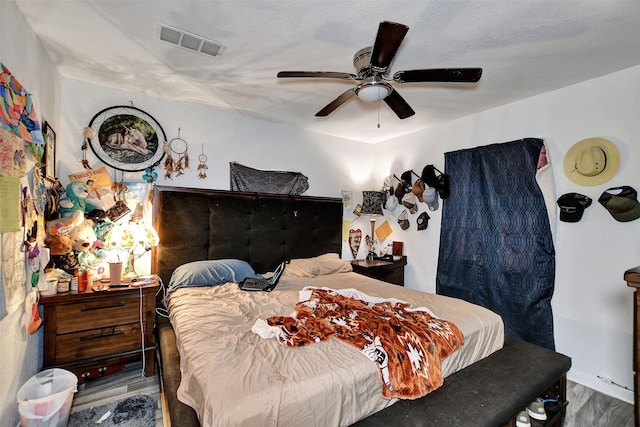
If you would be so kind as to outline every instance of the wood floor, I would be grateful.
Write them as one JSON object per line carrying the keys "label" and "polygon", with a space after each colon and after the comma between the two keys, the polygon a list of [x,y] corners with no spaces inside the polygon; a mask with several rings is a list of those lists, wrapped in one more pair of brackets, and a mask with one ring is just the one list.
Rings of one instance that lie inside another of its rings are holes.
{"label": "wood floor", "polygon": [[[156,415],[156,427],[163,427],[163,422],[161,400],[158,376],[146,377],[142,376],[142,363],[135,363],[126,366],[124,371],[79,386],[73,402],[72,412],[117,401],[123,398],[138,394],[144,394],[155,398],[157,402]],[[633,415],[634,409],[633,405],[603,394],[568,380],[567,397],[569,401],[564,427],[633,427],[634,423]]]}
{"label": "wood floor", "polygon": [[564,427],[634,427],[634,405],[625,402],[593,390],[576,383],[568,381],[567,388],[567,399],[569,403],[567,410],[567,416],[565,420]]}

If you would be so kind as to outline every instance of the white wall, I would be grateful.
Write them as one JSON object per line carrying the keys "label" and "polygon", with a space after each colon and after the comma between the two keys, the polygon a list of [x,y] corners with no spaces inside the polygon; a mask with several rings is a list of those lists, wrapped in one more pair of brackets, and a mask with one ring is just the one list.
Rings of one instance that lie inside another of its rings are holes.
{"label": "white wall", "polygon": [[[160,124],[170,140],[178,136],[187,141],[191,168],[182,175],[167,180],[162,163],[157,167],[158,185],[219,189],[228,190],[230,186],[229,162],[234,161],[256,169],[299,171],[309,177],[309,190],[304,194],[317,196],[341,197],[341,190],[354,190],[354,197],[358,203],[365,182],[372,182],[374,171],[371,160],[366,155],[370,145],[321,135],[265,122],[235,114],[221,112],[199,106],[180,104],[167,100],[119,91],[74,80],[64,80],[61,109],[66,112],[61,119],[58,150],[59,156],[59,176],[64,186],[69,183],[68,173],[82,171],[82,153],[81,148],[83,127],[87,127],[95,114],[105,108],[117,105],[134,105],[154,117]],[[108,167],[113,180],[129,182],[143,182],[143,172],[116,172]],[[203,153],[207,156],[207,179],[199,179],[197,174],[198,156]],[[87,150],[87,157],[92,168],[103,166],[91,150]],[[144,259],[136,263],[139,272],[145,274],[149,268]],[[354,223],[364,230],[370,229],[369,220],[361,220],[362,225]],[[345,210],[345,218],[351,219],[353,207]]]}
{"label": "white wall", "polygon": [[[373,151],[379,183],[391,172],[400,173],[410,167],[419,174],[425,164],[434,164],[443,171],[445,152],[530,137],[543,138],[548,148],[555,178],[557,196],[570,192],[578,192],[593,198],[593,203],[579,223],[558,222],[556,249],[556,281],[553,305],[557,350],[572,357],[573,366],[568,377],[573,380],[631,402],[632,392],[600,381],[597,376],[609,377],[618,384],[633,389],[632,352],[632,292],[623,280],[624,271],[640,264],[640,220],[624,223],[616,222],[597,200],[603,191],[613,186],[628,185],[640,190],[640,67],[634,67],[613,74],[494,109],[375,146]],[[620,151],[621,163],[617,174],[607,183],[593,187],[579,186],[565,176],[562,165],[564,154],[575,142],[588,137],[604,137],[615,143]],[[430,213],[431,219],[427,231],[415,232],[415,216],[413,216],[412,231],[401,231],[397,223],[393,222],[396,238],[404,241],[409,263],[406,273],[407,286],[434,293],[439,244],[440,210]]]}
{"label": "white wall", "polygon": [[[61,141],[59,149],[66,154],[60,157],[60,176],[64,184],[68,183],[68,173],[82,170],[81,159],[82,130],[99,110],[116,105],[133,105],[152,115],[162,126],[169,140],[178,136],[187,141],[191,168],[182,176],[165,179],[162,164],[156,170],[159,176],[157,184],[200,188],[229,189],[229,162],[234,161],[256,169],[301,171],[308,177],[310,188],[306,194],[319,196],[340,197],[340,189],[358,187],[372,179],[372,167],[365,161],[361,167],[363,144],[288,128],[239,115],[221,112],[198,106],[182,104],[138,94],[134,94],[72,80],[64,80],[61,110],[65,111],[60,129]],[[204,152],[208,159],[207,179],[201,180],[197,176],[198,155]],[[142,182],[142,172],[124,174],[125,181]],[[92,167],[103,166],[89,149],[88,158]],[[119,171],[116,179],[122,179]]]}
{"label": "white wall", "polygon": [[[0,60],[32,95],[39,119],[49,121],[54,129],[57,129],[59,113],[60,77],[39,41],[30,30],[22,14],[14,3],[9,1],[0,1]],[[42,328],[34,335],[27,338],[22,338],[20,319],[23,312],[23,307],[0,321],[0,348],[2,352],[0,364],[0,425],[5,426],[16,425],[18,421],[18,414],[16,402],[16,393],[24,382],[40,370],[42,362]],[[0,274],[0,304],[5,305],[4,288]]]}

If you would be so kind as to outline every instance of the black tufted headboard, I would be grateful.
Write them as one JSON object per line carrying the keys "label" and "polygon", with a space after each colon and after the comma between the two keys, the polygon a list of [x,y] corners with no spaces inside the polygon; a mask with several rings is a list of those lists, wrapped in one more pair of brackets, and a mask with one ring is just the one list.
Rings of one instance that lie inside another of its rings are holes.
{"label": "black tufted headboard", "polygon": [[160,244],[153,252],[153,272],[161,277],[165,284],[169,283],[172,272],[177,266],[191,261],[228,258],[242,259],[250,263],[257,273],[272,271],[279,262],[289,259],[310,257],[330,252],[340,253],[342,248],[341,235],[343,206],[341,199],[335,198],[249,193],[161,186],[156,186],[154,190],[153,213],[153,224],[160,237]]}

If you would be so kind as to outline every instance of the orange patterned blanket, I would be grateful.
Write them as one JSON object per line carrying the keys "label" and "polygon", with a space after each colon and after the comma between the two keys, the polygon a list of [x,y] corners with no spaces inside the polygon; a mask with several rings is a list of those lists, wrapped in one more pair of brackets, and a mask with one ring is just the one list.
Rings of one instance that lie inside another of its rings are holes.
{"label": "orange patterned blanket", "polygon": [[443,384],[441,361],[463,345],[464,339],[463,334],[455,324],[438,318],[425,308],[411,308],[409,303],[397,300],[372,297],[354,289],[337,290],[307,287],[301,293],[300,301],[295,305],[295,313],[291,316],[275,316],[267,319],[267,324],[279,330],[273,334],[281,344],[288,346],[301,346],[335,337],[357,348],[379,368],[384,398],[398,397],[413,400],[431,392]]}

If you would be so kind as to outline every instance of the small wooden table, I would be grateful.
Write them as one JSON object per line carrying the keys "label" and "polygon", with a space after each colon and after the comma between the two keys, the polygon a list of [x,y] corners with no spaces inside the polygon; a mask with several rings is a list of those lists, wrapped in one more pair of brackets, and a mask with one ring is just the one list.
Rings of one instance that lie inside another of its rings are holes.
{"label": "small wooden table", "polygon": [[354,272],[370,277],[387,282],[401,286],[404,286],[404,267],[407,263],[407,257],[403,256],[398,261],[374,260],[356,260],[352,261],[352,267]]}
{"label": "small wooden table", "polygon": [[81,379],[103,374],[109,367],[143,359],[145,366],[145,376],[154,375],[155,338],[153,332],[156,319],[155,311],[156,303],[155,294],[159,287],[157,277],[153,276],[153,284],[114,288],[98,291],[91,290],[101,284],[95,281],[93,287],[85,292],[70,291],[41,297],[39,302],[44,308],[44,345],[43,368],[59,367],[73,372]]}

